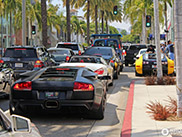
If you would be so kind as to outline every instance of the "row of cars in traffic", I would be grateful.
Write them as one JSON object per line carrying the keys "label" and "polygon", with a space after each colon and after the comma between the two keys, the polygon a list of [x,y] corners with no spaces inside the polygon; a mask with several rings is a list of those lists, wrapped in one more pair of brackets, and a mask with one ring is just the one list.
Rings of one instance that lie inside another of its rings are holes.
{"label": "row of cars in traffic", "polygon": [[[12,121],[14,121],[10,126],[12,129],[14,123],[17,127],[17,132],[13,131],[16,129],[11,130],[13,135],[19,135],[24,131],[23,135],[27,134],[31,136],[40,136],[38,130],[31,124],[29,119],[17,115],[23,115],[36,110],[57,111],[64,110],[64,108],[70,108],[68,109],[76,108],[80,109],[85,115],[85,117],[93,119],[103,119],[106,102],[106,99],[108,86],[112,86],[114,82],[118,77],[123,68],[123,63],[116,51],[114,47],[100,46],[96,46],[90,47],[85,50],[79,44],[67,42],[59,43],[54,47],[47,49],[41,46],[14,46],[7,48],[4,55],[0,61],[0,65],[1,71],[0,75],[1,89],[1,95],[4,96],[8,93],[10,96],[9,110],[12,115]],[[22,123],[22,127],[18,125]],[[13,120],[17,118],[17,121]],[[9,134],[8,129],[7,132]]]}

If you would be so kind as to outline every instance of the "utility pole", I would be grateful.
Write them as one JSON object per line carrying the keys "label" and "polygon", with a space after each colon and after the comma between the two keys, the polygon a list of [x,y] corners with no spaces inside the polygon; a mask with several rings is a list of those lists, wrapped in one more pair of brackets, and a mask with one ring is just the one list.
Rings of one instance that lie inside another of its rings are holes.
{"label": "utility pole", "polygon": [[26,0],[22,0],[22,45],[25,46],[26,44]]}
{"label": "utility pole", "polygon": [[174,0],[174,20],[175,36],[175,47],[176,63],[176,88],[178,97],[177,100],[177,115],[178,117],[182,117],[182,51],[181,53],[182,49],[182,45],[181,47],[182,41],[182,16],[181,12],[182,6],[182,0]]}
{"label": "utility pole", "polygon": [[160,36],[159,21],[159,11],[158,4],[158,0],[154,0],[154,16],[155,30],[155,41],[157,56],[157,79],[160,80],[158,79],[162,78],[163,74],[162,69],[161,59],[160,44]]}
{"label": "utility pole", "polygon": [[71,24],[70,19],[70,1],[68,0],[66,0],[66,12],[67,16],[66,14],[67,20],[67,42],[71,42],[71,33],[70,22]]}

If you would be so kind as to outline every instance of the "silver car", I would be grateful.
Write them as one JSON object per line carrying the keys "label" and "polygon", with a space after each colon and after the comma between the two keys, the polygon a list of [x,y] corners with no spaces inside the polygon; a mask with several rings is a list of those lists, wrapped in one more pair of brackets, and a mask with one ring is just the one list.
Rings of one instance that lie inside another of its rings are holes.
{"label": "silver car", "polygon": [[30,119],[20,116],[16,115],[11,115],[11,116],[10,120],[0,108],[0,136],[3,137],[41,137],[41,136],[38,130],[33,123],[31,123]]}

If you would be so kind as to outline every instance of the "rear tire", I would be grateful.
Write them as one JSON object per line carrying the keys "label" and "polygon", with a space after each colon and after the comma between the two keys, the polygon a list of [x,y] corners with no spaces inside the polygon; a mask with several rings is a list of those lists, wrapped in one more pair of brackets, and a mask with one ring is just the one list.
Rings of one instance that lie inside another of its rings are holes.
{"label": "rear tire", "polygon": [[105,107],[106,97],[104,96],[102,100],[98,110],[96,111],[92,111],[90,114],[89,118],[91,119],[100,120],[104,119],[104,115]]}
{"label": "rear tire", "polygon": [[117,70],[114,74],[113,78],[116,79],[118,79],[118,74]]}
{"label": "rear tire", "polygon": [[128,63],[125,62],[125,66],[128,66]]}

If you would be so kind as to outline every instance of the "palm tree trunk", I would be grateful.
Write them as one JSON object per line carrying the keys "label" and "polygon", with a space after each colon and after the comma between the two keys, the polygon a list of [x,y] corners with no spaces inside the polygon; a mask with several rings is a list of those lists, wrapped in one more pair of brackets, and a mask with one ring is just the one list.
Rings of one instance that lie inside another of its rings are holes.
{"label": "palm tree trunk", "polygon": [[10,10],[10,47],[12,44],[12,14]]}
{"label": "palm tree trunk", "polygon": [[181,47],[182,39],[182,33],[181,28],[182,16],[181,12],[182,6],[182,1],[180,0],[174,0],[174,18],[175,26],[174,24],[175,28],[175,49],[176,53],[175,51],[176,59],[176,82],[177,80],[176,88],[178,97],[177,100],[177,116],[181,118],[182,116],[182,51],[181,53],[182,49],[182,45]]}
{"label": "palm tree trunk", "polygon": [[90,0],[87,0],[87,44],[89,45],[90,29]]}
{"label": "palm tree trunk", "polygon": [[70,22],[70,5],[69,0],[66,0],[66,10],[67,24],[67,41],[70,42],[71,42],[71,35]]}
{"label": "palm tree trunk", "polygon": [[42,26],[42,44],[46,47],[48,48],[47,39],[47,9],[46,0],[41,0],[41,14],[42,20],[41,18]]}
{"label": "palm tree trunk", "polygon": [[78,33],[78,29],[77,32],[77,44],[78,42],[78,38],[79,34]]}
{"label": "palm tree trunk", "polygon": [[104,32],[104,11],[101,11],[101,14],[102,18],[101,16],[102,22],[102,35]]}
{"label": "palm tree trunk", "polygon": [[97,21],[97,17],[98,9],[98,5],[95,5],[95,33],[98,34],[98,28],[97,23],[98,25]]}
{"label": "palm tree trunk", "polygon": [[108,21],[109,20],[105,19],[106,23],[106,34],[108,34]]}

